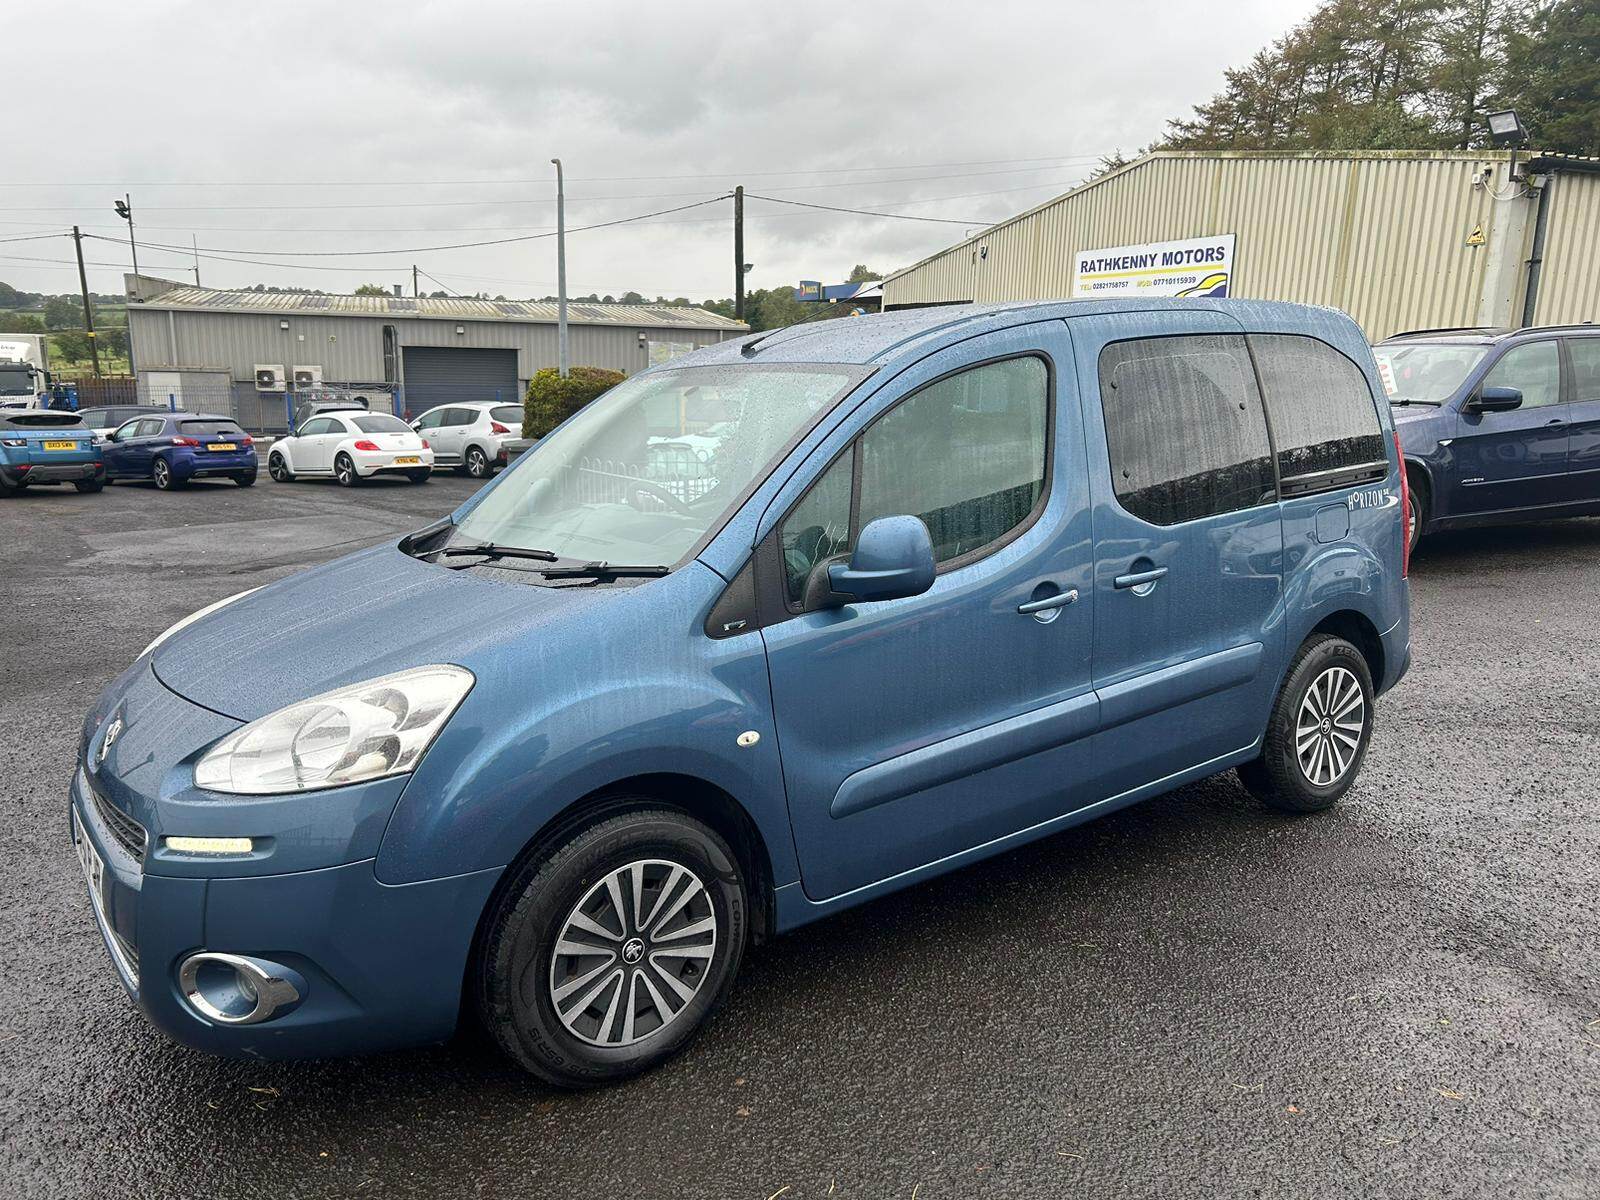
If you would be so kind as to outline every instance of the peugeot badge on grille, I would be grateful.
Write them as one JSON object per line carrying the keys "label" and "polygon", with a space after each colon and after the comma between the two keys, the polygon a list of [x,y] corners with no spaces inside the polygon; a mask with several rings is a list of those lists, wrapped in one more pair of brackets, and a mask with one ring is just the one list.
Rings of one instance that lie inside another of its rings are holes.
{"label": "peugeot badge on grille", "polygon": [[123,729],[123,721],[121,716],[116,716],[108,723],[95,756],[94,765],[97,770],[103,763]]}

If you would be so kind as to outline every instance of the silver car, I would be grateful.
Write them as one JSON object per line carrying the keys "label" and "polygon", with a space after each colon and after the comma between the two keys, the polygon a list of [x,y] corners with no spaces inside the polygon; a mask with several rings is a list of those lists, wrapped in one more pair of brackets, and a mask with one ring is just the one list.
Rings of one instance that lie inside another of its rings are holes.
{"label": "silver car", "polygon": [[436,469],[454,469],[475,478],[487,478],[533,444],[535,440],[522,438],[523,407],[517,404],[489,401],[474,401],[440,406],[428,410],[412,421],[412,427],[427,440],[433,450]]}

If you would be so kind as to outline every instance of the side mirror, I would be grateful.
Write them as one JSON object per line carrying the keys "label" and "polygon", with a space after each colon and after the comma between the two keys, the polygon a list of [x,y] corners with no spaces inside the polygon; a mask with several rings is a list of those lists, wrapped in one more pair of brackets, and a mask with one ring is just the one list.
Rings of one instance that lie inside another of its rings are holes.
{"label": "side mirror", "polygon": [[823,575],[827,587],[818,589],[815,607],[838,607],[848,603],[884,601],[923,594],[932,586],[936,575],[936,566],[929,530],[919,518],[911,516],[893,516],[874,520],[863,529],[848,564],[836,561],[825,565]]}
{"label": "side mirror", "polygon": [[1468,409],[1473,412],[1497,412],[1514,410],[1522,406],[1523,395],[1520,389],[1509,387],[1485,387],[1469,402]]}
{"label": "side mirror", "polygon": [[420,433],[422,430],[422,426],[420,422],[413,422],[411,426],[414,432]]}

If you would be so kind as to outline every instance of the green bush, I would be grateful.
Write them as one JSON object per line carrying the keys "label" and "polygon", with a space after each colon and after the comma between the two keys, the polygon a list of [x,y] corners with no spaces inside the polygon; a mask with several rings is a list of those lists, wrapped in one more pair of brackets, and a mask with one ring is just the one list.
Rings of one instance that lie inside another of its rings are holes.
{"label": "green bush", "polygon": [[622,372],[594,367],[571,367],[567,378],[563,379],[555,368],[542,369],[531,378],[526,397],[522,436],[529,438],[541,438],[565,420],[625,378]]}

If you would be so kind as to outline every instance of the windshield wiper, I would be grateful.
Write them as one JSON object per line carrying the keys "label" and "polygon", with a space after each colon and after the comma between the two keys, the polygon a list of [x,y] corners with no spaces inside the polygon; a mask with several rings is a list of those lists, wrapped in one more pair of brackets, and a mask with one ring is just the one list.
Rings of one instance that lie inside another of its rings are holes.
{"label": "windshield wiper", "polygon": [[589,578],[650,577],[664,576],[670,573],[670,568],[662,565],[617,565],[602,561],[593,561],[577,566],[545,569],[539,573],[548,578]]}
{"label": "windshield wiper", "polygon": [[[480,558],[486,561],[505,558],[526,559],[548,562],[559,561],[560,556],[547,550],[497,545],[493,543],[484,543],[474,546],[459,546],[447,547],[435,552],[437,558],[469,556]],[[470,563],[449,564],[450,569],[460,569],[482,564]]]}
{"label": "windshield wiper", "polygon": [[1415,404],[1426,405],[1436,407],[1442,407],[1442,401],[1426,399],[1405,397],[1391,398],[1390,402],[1392,406],[1407,406]]}

